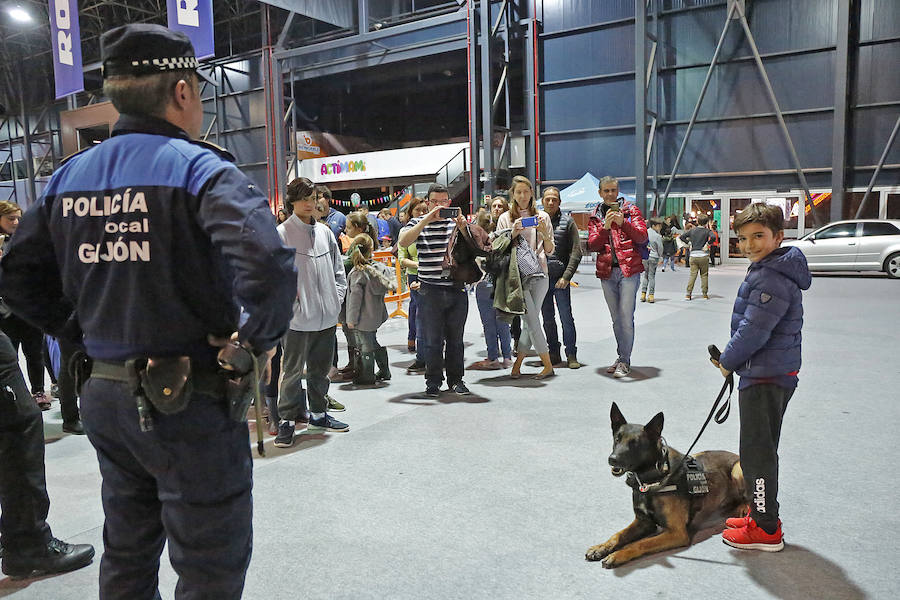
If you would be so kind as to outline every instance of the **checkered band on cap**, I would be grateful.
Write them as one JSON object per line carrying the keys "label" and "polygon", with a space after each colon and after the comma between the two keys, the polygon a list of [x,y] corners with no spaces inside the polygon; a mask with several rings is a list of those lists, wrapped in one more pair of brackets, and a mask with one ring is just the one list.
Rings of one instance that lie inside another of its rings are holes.
{"label": "checkered band on cap", "polygon": [[194,57],[175,57],[173,58],[165,58],[135,61],[131,61],[131,65],[137,69],[153,67],[160,71],[175,70],[193,70],[199,68],[199,61]]}

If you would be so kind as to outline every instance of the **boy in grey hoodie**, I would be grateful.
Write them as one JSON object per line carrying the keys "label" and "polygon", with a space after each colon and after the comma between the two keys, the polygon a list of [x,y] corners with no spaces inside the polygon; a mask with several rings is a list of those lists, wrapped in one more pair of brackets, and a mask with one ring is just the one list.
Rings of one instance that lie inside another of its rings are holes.
{"label": "boy in grey hoodie", "polygon": [[648,240],[649,258],[643,261],[644,270],[641,275],[641,302],[655,303],[655,279],[657,267],[663,255],[663,241],[660,232],[663,226],[663,220],[657,217],[649,219]]}
{"label": "boy in grey hoodie", "polygon": [[277,228],[284,244],[295,249],[294,263],[297,269],[297,294],[293,307],[293,316],[283,342],[282,381],[277,409],[281,418],[274,446],[279,447],[290,447],[293,442],[295,421],[303,419],[304,407],[301,383],[304,365],[307,371],[309,414],[308,431],[349,431],[349,426],[331,417],[327,412],[328,404],[327,395],[330,383],[328,377],[334,350],[336,323],[347,288],[345,272],[340,250],[330,228],[316,220],[315,208],[316,192],[314,184],[308,178],[297,178],[288,185],[285,202],[291,206],[292,215]]}

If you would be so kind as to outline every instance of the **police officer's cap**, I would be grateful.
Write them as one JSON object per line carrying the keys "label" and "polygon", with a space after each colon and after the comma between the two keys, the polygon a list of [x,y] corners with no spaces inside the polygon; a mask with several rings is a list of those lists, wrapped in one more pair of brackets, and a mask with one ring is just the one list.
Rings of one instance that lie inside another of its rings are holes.
{"label": "police officer's cap", "polygon": [[[103,34],[100,40],[103,77],[118,76],[135,76],[152,75],[177,70],[196,70],[200,66],[189,38],[183,33],[155,24],[128,24],[111,30]],[[210,80],[201,73],[204,79]]]}

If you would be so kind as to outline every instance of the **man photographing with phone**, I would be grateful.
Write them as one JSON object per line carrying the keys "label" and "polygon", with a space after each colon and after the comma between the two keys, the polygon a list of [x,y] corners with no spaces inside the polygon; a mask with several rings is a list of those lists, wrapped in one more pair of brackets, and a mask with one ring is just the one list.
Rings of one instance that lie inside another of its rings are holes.
{"label": "man photographing with phone", "polygon": [[431,398],[439,397],[445,369],[449,390],[459,395],[467,395],[471,393],[463,382],[464,366],[463,332],[468,311],[468,297],[462,283],[453,280],[443,267],[444,260],[451,237],[456,227],[467,235],[467,221],[458,208],[449,206],[450,202],[449,192],[445,186],[433,183],[427,193],[428,213],[421,217],[411,219],[401,231],[399,237],[399,245],[404,248],[414,243],[417,245],[420,311],[425,343],[426,383],[425,396]]}
{"label": "man photographing with phone", "polygon": [[640,210],[634,205],[619,197],[618,181],[609,175],[600,180],[599,194],[603,200],[589,219],[588,250],[597,252],[596,267],[596,276],[601,279],[604,296],[608,306],[617,343],[617,359],[606,369],[617,378],[627,377],[630,373],[631,356],[634,339],[634,314],[637,292],[643,267],[639,245],[646,244],[648,239],[646,225]]}

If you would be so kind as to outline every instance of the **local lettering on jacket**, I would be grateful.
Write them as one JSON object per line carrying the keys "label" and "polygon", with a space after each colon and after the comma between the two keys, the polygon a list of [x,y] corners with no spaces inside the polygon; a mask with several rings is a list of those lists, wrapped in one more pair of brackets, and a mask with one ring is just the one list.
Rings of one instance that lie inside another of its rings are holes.
{"label": "local lettering on jacket", "polygon": [[[146,240],[139,241],[127,239],[124,234],[149,233],[149,219],[145,217],[129,221],[107,221],[104,226],[105,234],[118,235],[117,239],[95,243],[83,243],[78,246],[78,258],[83,263],[118,262],[150,262],[150,242]],[[149,213],[144,192],[136,191],[132,196],[132,188],[128,188],[122,193],[100,196],[62,197],[61,204],[63,217],[107,217],[119,214]]]}

